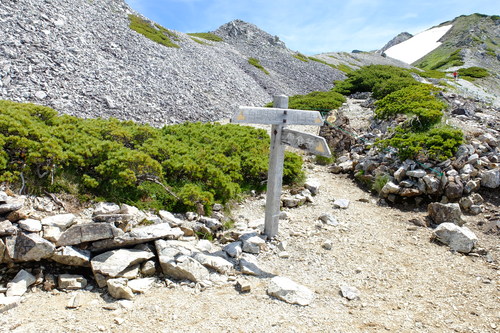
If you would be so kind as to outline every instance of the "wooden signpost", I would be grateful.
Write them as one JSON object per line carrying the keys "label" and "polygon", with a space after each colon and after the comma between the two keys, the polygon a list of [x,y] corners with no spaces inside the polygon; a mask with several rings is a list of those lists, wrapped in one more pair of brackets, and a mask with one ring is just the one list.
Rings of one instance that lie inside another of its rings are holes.
{"label": "wooden signpost", "polygon": [[277,236],[279,220],[284,158],[285,145],[289,145],[296,148],[303,149],[312,153],[324,156],[330,157],[331,155],[329,148],[324,138],[318,136],[291,130],[284,127],[287,125],[312,125],[319,126],[323,125],[323,119],[318,111],[312,111],[288,109],[288,97],[283,95],[274,96],[273,104],[274,108],[242,107],[234,114],[231,120],[232,123],[243,123],[266,124],[272,125],[267,190],[265,216],[265,227],[264,232],[270,238]]}

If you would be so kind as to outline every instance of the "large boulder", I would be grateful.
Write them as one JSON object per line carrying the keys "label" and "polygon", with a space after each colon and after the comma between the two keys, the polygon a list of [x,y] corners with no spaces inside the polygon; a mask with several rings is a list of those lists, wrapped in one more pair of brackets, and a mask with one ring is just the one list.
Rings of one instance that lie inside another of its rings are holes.
{"label": "large boulder", "polygon": [[99,251],[128,246],[144,243],[159,239],[177,239],[185,233],[179,228],[173,228],[167,223],[163,223],[135,228],[128,232],[120,236],[114,238],[97,241],[92,244],[91,251]]}
{"label": "large boulder", "polygon": [[108,239],[123,235],[124,232],[120,229],[115,227],[113,224],[105,223],[87,223],[75,225],[71,227],[62,233],[57,242],[57,246],[61,246],[74,245],[104,239]]}
{"label": "large boulder", "polygon": [[16,235],[18,236],[11,236],[6,238],[6,242],[7,254],[10,259],[14,261],[24,262],[31,261],[38,261],[42,259],[46,259],[51,257],[55,250],[55,245],[39,236],[38,234],[21,232]]}
{"label": "large boulder", "polygon": [[109,251],[96,256],[91,261],[91,265],[93,272],[109,277],[121,277],[127,268],[150,259],[154,256],[153,252],[136,249],[119,249],[117,250]]}
{"label": "large boulder", "polygon": [[314,298],[314,293],[310,290],[304,286],[298,284],[288,278],[284,277],[277,276],[272,278],[267,290],[268,294],[288,303],[292,304],[296,304],[304,306],[310,304]]}
{"label": "large boulder", "polygon": [[69,246],[64,246],[66,247],[61,247],[57,249],[54,253],[51,258],[52,260],[64,265],[75,266],[89,267],[90,265],[91,252],[87,250],[84,250]]}
{"label": "large boulder", "polygon": [[428,213],[432,220],[437,224],[445,223],[446,222],[450,222],[455,224],[461,227],[464,223],[461,212],[460,207],[458,203],[454,203],[444,204],[435,202],[428,205]]}
{"label": "large boulder", "polygon": [[206,268],[196,260],[191,257],[194,253],[198,252],[195,247],[188,243],[177,241],[156,240],[155,244],[159,260],[163,273],[172,278],[180,280],[186,279],[195,282],[209,279],[209,270]]}
{"label": "large boulder", "polygon": [[485,187],[492,188],[496,188],[500,187],[500,169],[495,169],[486,171],[481,174],[481,185]]}
{"label": "large boulder", "polygon": [[442,223],[434,230],[434,234],[437,240],[447,245],[449,245],[452,250],[463,253],[469,253],[473,249],[476,244],[478,240],[475,234],[470,230],[466,227],[460,227],[452,223]]}

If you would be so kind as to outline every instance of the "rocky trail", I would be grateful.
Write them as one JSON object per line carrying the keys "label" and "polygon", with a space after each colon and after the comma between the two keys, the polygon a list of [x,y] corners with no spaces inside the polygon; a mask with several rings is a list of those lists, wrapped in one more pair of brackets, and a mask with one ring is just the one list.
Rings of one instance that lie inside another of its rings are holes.
{"label": "rocky trail", "polygon": [[[106,291],[95,286],[76,291],[58,291],[46,292],[35,286],[19,306],[1,314],[0,321],[0,332],[86,332],[91,331],[114,332],[134,332],[147,330],[151,332],[197,332],[201,330],[209,332],[304,332],[495,332],[500,326],[498,309],[500,276],[496,259],[500,253],[498,236],[485,234],[478,224],[481,216],[466,216],[466,224],[478,235],[481,252],[464,255],[452,251],[447,247],[431,241],[432,229],[414,226],[409,220],[423,218],[427,215],[425,207],[403,210],[377,205],[377,199],[359,188],[347,176],[331,174],[326,167],[309,164],[308,176],[319,180],[321,187],[313,202],[297,208],[284,209],[288,218],[280,221],[280,229],[277,239],[269,242],[258,256],[259,266],[267,273],[258,277],[236,275],[218,285],[205,288],[195,283],[174,283],[163,277],[157,277],[151,289],[131,300],[114,300]],[[313,291],[314,299],[309,306],[291,305],[266,294],[271,277],[276,275],[287,277]],[[239,205],[234,213],[242,222],[263,218],[265,198],[257,197]],[[333,199],[347,199],[350,203],[347,209],[333,209]],[[335,220],[327,224],[317,219],[324,213],[333,215]],[[250,292],[241,293],[236,286],[236,281],[249,286]],[[79,307],[67,308],[68,302],[77,294]],[[351,300],[341,295],[341,288],[351,288]]]}

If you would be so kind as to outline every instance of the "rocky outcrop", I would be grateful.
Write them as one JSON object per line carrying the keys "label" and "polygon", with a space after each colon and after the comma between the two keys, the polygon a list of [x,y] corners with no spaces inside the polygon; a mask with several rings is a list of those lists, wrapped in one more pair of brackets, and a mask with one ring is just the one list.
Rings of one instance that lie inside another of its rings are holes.
{"label": "rocky outcrop", "polygon": [[[230,22],[216,31],[225,41],[197,43],[184,33],[175,32],[177,48],[165,47],[130,29],[128,15],[134,13],[123,0],[85,1],[76,6],[69,0],[42,2],[31,0],[0,3],[0,99],[37,103],[49,106],[62,113],[83,117],[113,117],[158,125],[188,121],[212,121],[229,117],[238,105],[262,105],[272,100],[274,94],[294,95],[331,88],[333,81],[344,78],[343,73],[326,65],[311,61],[306,63],[295,58],[279,39],[266,33],[255,26],[241,21]],[[250,57],[256,57],[270,74],[265,74],[247,62]]]}

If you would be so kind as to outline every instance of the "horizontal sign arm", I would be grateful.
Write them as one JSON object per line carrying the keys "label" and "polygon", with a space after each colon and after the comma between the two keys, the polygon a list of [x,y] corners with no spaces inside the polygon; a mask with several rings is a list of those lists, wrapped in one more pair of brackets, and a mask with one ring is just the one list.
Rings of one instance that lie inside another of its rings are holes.
{"label": "horizontal sign arm", "polygon": [[231,123],[252,123],[256,124],[287,125],[312,125],[319,126],[323,125],[323,119],[318,111],[270,108],[256,107],[240,106],[231,119]]}
{"label": "horizontal sign arm", "polygon": [[319,155],[327,157],[331,157],[331,153],[326,141],[323,137],[292,130],[286,128],[282,130],[281,141],[284,144],[297,148],[305,150],[316,155]]}

